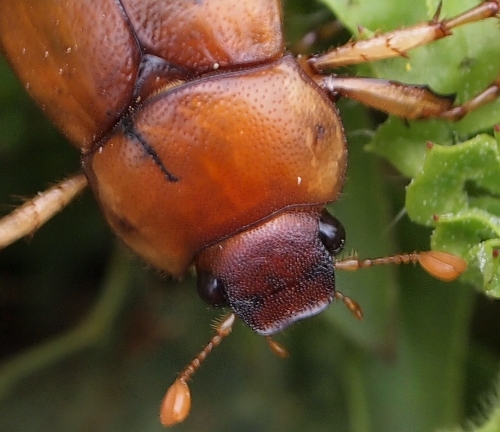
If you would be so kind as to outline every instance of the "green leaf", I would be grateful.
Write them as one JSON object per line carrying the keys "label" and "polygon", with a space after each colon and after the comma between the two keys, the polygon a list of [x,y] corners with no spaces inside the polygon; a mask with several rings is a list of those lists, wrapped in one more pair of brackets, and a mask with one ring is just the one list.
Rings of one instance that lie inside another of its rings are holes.
{"label": "green leaf", "polygon": [[488,294],[497,298],[500,296],[500,272],[498,252],[500,245],[500,158],[498,141],[487,135],[480,135],[464,143],[449,147],[434,145],[428,150],[421,173],[412,181],[407,190],[406,208],[410,217],[415,221],[422,224],[435,227],[432,237],[432,248],[440,250],[449,251],[465,258],[468,262],[468,269],[463,279],[482,289]]}
{"label": "green leaf", "polygon": [[[463,361],[478,351],[469,338],[474,298],[470,287],[458,284],[442,285],[424,278],[412,269],[401,269],[407,276],[399,288],[400,319],[397,323],[397,339],[391,359],[386,363],[375,357],[358,353],[342,366],[348,377],[346,385],[352,395],[353,430],[414,431],[429,431],[465,422],[464,416],[476,412],[478,407],[469,407],[476,399],[467,387],[479,381],[477,371],[489,369],[484,359]],[[468,142],[479,133],[491,133],[492,127],[500,122],[500,101],[495,101],[469,114],[459,122],[435,120],[405,122],[392,116],[378,128],[366,149],[388,160],[404,175],[417,181],[431,154],[451,151],[433,164],[433,171],[424,178],[428,183],[419,196],[411,199],[411,187],[406,205],[411,218],[418,218],[417,222],[434,229],[431,240],[432,248],[453,252],[467,259],[469,268],[463,279],[493,295],[498,296],[498,260],[494,251],[498,246],[499,186],[498,145],[491,136],[482,135]],[[398,58],[365,64],[358,68],[358,74],[401,81],[405,83],[429,85],[434,91],[444,94],[456,94],[459,104],[485,89],[498,76],[500,69],[500,31],[497,20],[490,19],[452,31],[454,36],[408,52],[408,58]],[[432,19],[438,5],[437,0],[407,2],[367,0],[322,0],[357,38],[359,25],[368,29],[367,33],[387,31]],[[475,0],[444,0],[441,17],[450,17],[477,5]],[[429,231],[417,231],[403,220],[406,225],[397,241],[411,248],[417,247],[418,235],[427,236]],[[497,326],[484,318],[493,334]],[[437,143],[445,147],[436,145],[429,151],[428,142]],[[463,150],[454,145],[465,141]],[[366,182],[372,181],[367,173]],[[483,380],[483,392],[487,385]]]}
{"label": "green leaf", "polygon": [[[404,175],[416,179],[408,190],[406,206],[409,216],[416,222],[437,228],[432,237],[432,248],[448,251],[455,251],[468,260],[469,271],[462,278],[494,296],[499,294],[496,251],[492,256],[498,236],[498,222],[494,216],[499,214],[500,204],[494,194],[498,195],[500,182],[497,145],[491,137],[481,136],[457,147],[445,148],[436,146],[430,151],[426,150],[429,142],[449,146],[466,140],[482,131],[491,131],[494,125],[500,123],[500,101],[497,100],[478,109],[457,122],[438,120],[404,122],[392,116],[378,128],[367,149],[387,159]],[[410,84],[425,84],[441,94],[456,93],[456,103],[461,103],[476,95],[496,79],[500,68],[499,24],[492,19],[453,29],[453,36],[407,52],[409,56],[370,63],[362,68],[363,73],[380,78],[388,78]],[[415,23],[433,18],[438,6],[438,1],[414,2],[410,9],[403,1],[397,5],[381,4],[377,2],[324,0],[356,35],[358,24],[372,31],[398,28],[403,23]],[[466,0],[444,1],[440,17],[450,17],[475,6],[477,2]],[[478,187],[484,189],[479,196],[467,193],[467,182],[473,182]],[[438,224],[433,222],[433,215],[442,215]],[[458,245],[457,238],[464,240]]]}

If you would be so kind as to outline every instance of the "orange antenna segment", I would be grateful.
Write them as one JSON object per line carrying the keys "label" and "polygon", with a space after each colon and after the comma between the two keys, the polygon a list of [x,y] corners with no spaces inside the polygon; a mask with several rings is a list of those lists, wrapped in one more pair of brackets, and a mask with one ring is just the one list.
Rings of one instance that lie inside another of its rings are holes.
{"label": "orange antenna segment", "polygon": [[272,339],[270,336],[266,336],[266,339],[269,345],[272,352],[277,356],[281,358],[285,358],[289,356],[289,353],[287,349],[281,344]]}
{"label": "orange antenna segment", "polygon": [[335,298],[339,300],[341,300],[351,313],[356,319],[361,320],[363,319],[363,314],[361,306],[354,300],[338,291],[336,291],[335,294]]}
{"label": "orange antenna segment", "polygon": [[425,252],[416,252],[396,255],[372,259],[360,259],[353,257],[335,262],[335,268],[342,270],[353,271],[364,268],[380,265],[396,264],[396,265],[413,263],[414,264],[419,263],[423,269],[435,278],[445,281],[452,281],[458,278],[467,268],[467,264],[465,260],[455,255],[446,252],[436,251],[429,251]]}
{"label": "orange antenna segment", "polygon": [[218,324],[216,328],[216,334],[212,337],[210,341],[196,357],[188,364],[168,390],[160,406],[160,421],[164,427],[168,427],[173,426],[185,420],[189,414],[191,405],[191,400],[190,391],[187,382],[200,367],[203,362],[213,349],[220,344],[223,339],[231,333],[234,322],[236,318],[234,313],[231,313]]}

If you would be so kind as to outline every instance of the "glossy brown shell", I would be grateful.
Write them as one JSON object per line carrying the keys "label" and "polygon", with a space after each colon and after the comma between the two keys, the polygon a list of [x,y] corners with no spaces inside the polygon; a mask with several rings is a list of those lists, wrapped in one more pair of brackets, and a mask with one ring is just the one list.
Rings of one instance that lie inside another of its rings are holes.
{"label": "glossy brown shell", "polygon": [[81,149],[83,169],[107,220],[124,242],[155,266],[174,275],[181,275],[194,263],[199,273],[198,290],[205,299],[216,304],[209,291],[216,286],[215,298],[231,308],[259,334],[273,334],[295,321],[322,311],[334,298],[335,282],[332,252],[326,245],[320,228],[324,205],[336,199],[342,186],[346,164],[345,138],[336,107],[291,55],[283,55],[280,4],[271,0],[188,0],[144,1],[138,0],[68,1],[2,0],[0,7],[0,39],[2,51],[33,98],[75,146]]}
{"label": "glossy brown shell", "polygon": [[271,0],[175,1],[102,0],[97,4],[88,0],[54,1],[2,0],[0,7],[0,38],[3,51],[27,89],[53,121],[82,152],[85,172],[110,224],[128,245],[156,266],[176,275],[182,274],[200,250],[289,207],[323,204],[336,198],[341,188],[346,162],[343,132],[336,108],[290,56],[283,57],[280,4]]}
{"label": "glossy brown shell", "polygon": [[0,33],[1,49],[28,91],[51,119],[75,145],[85,151],[111,129],[137,96],[137,79],[140,74],[145,54],[158,57],[165,60],[160,74],[164,79],[197,76],[216,67],[222,69],[236,65],[249,65],[261,63],[280,57],[283,49],[280,5],[277,1],[261,0],[244,1],[236,0],[200,2],[191,0],[182,1],[94,0],[43,0],[1,0],[0,5]]}
{"label": "glossy brown shell", "polygon": [[[301,70],[291,57],[286,57],[269,65],[201,78],[158,94],[147,102],[128,118],[128,130],[118,126],[95,151],[84,157],[84,166],[96,194],[110,223],[126,242],[155,265],[175,274],[183,272],[201,248],[238,231],[289,206],[324,203],[336,197],[340,189],[345,163],[343,133],[334,107]],[[156,158],[147,153],[145,146],[154,149]]]}

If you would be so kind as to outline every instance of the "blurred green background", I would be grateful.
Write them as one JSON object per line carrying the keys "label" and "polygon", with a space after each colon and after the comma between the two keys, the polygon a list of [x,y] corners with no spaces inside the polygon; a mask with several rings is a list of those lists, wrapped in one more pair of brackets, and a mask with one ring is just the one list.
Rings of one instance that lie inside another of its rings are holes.
{"label": "blurred green background", "polygon": [[[323,314],[295,325],[276,338],[292,353],[286,360],[273,356],[264,340],[238,322],[233,333],[210,357],[191,384],[193,399],[192,413],[185,423],[175,428],[180,431],[350,431],[354,432],[431,431],[464,423],[467,418],[483,419],[488,410],[500,364],[500,305],[460,283],[440,284],[416,267],[380,268],[337,276],[337,289],[355,298],[364,308],[365,319],[358,323],[341,304],[334,304]],[[209,339],[211,322],[222,313],[206,307],[198,298],[190,275],[179,283],[159,274],[122,247],[107,228],[89,191],[29,239],[20,241],[0,252],[0,430],[7,432],[42,431],[161,431],[157,416],[160,400],[175,376]],[[347,229],[347,248],[364,257],[429,248],[429,230],[410,223],[406,217],[395,219],[403,207],[406,179],[383,160],[363,150],[383,117],[346,100],[340,104],[349,142],[350,161],[344,194],[331,208]],[[8,213],[18,202],[79,169],[79,156],[41,116],[3,61],[0,65],[0,199],[2,214]],[[285,24],[291,51],[303,35],[335,19],[326,6],[312,1],[288,0],[285,5]],[[429,18],[423,0],[404,12],[383,12],[392,28]],[[348,40],[349,32],[336,25],[334,35],[313,48],[320,49]],[[336,1],[339,15],[345,7],[377,1]],[[373,29],[384,28],[377,21],[376,11],[365,12]],[[390,1],[382,2],[390,10]]]}

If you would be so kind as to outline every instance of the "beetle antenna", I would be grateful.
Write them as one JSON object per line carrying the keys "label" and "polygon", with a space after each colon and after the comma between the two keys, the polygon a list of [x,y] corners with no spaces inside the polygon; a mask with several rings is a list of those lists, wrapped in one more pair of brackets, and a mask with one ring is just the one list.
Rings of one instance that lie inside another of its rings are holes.
{"label": "beetle antenna", "polygon": [[272,352],[277,356],[283,358],[285,358],[289,356],[289,352],[288,351],[283,345],[271,338],[271,336],[266,336],[266,339],[269,345]]}
{"label": "beetle antenna", "polygon": [[344,304],[349,310],[356,319],[361,320],[363,319],[363,314],[361,306],[354,300],[338,291],[337,292],[336,290],[334,295],[336,299],[341,300]]}
{"label": "beetle antenna", "polygon": [[185,420],[190,411],[191,401],[190,391],[187,383],[205,360],[214,348],[220,344],[222,340],[230,334],[236,318],[235,314],[231,313],[220,322],[215,329],[216,333],[209,342],[203,349],[183,370],[168,390],[160,406],[160,421],[164,427],[168,427],[172,426]]}
{"label": "beetle antenna", "polygon": [[353,271],[364,268],[380,265],[396,264],[397,265],[413,263],[414,264],[419,263],[424,270],[437,279],[448,282],[455,280],[466,270],[467,264],[465,260],[460,257],[449,253],[438,251],[428,251],[424,252],[415,252],[372,259],[359,259],[356,257],[350,257],[335,262],[335,268],[342,270]]}

